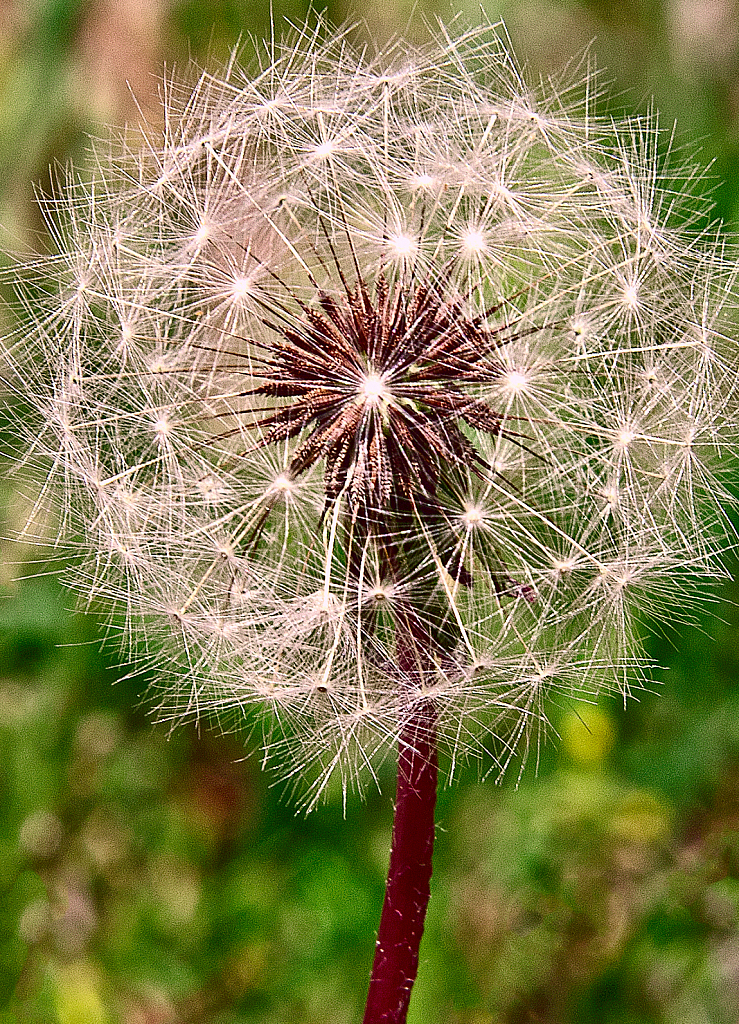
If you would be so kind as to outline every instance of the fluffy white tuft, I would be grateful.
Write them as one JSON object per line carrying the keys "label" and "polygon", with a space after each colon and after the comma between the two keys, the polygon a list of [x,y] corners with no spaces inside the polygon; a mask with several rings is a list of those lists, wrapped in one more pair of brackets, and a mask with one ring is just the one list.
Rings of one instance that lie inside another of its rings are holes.
{"label": "fluffy white tuft", "polygon": [[[605,685],[626,688],[645,663],[632,624],[635,613],[682,609],[689,589],[721,573],[719,557],[727,542],[725,470],[736,449],[739,364],[734,338],[735,270],[714,236],[683,233],[688,211],[658,169],[656,122],[600,123],[589,106],[592,84],[529,86],[516,66],[503,33],[486,26],[413,51],[401,46],[372,57],[353,51],[345,37],[307,29],[268,56],[257,75],[202,76],[190,92],[165,84],[162,127],[150,124],[96,159],[93,178],[68,175],[45,206],[56,247],[51,256],[21,259],[17,281],[19,329],[5,341],[5,384],[25,410],[22,464],[41,485],[34,517],[56,510],[60,543],[77,552],[66,577],[88,602],[106,601],[130,659],[156,665],[162,715],[260,724],[265,756],[287,778],[308,780],[306,803],[312,806],[336,772],[347,786],[361,782],[391,750],[418,700],[432,700],[453,775],[462,759],[487,755],[498,773],[546,728],[548,700],[555,694],[591,698]],[[404,368],[336,365],[325,384],[340,406],[347,451],[295,461],[332,397],[295,390],[321,330],[339,352],[349,321],[394,296],[406,318],[421,287],[433,294],[438,317],[457,318],[489,348],[486,374],[468,372],[475,355],[431,344]],[[436,645],[420,678],[403,666],[397,633],[410,614]],[[435,482],[399,486],[425,463],[419,438],[403,470],[403,423],[436,422],[424,441]],[[306,364],[290,367],[290,386],[274,376],[292,345]],[[303,421],[269,420],[299,395]],[[428,380],[446,397],[435,410]]]}

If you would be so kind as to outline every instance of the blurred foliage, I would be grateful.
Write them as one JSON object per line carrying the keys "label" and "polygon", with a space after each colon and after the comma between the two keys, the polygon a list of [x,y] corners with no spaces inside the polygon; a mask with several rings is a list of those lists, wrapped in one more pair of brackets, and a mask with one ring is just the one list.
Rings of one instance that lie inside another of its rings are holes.
{"label": "blurred foliage", "polygon": [[[101,651],[95,621],[67,609],[71,598],[46,574],[17,583],[14,577],[34,572],[29,546],[4,544],[0,555],[0,1024],[236,1024],[282,1022],[341,1024],[360,1019],[382,897],[392,813],[392,781],[343,819],[337,802],[302,821],[233,737],[153,727],[141,706],[141,681],[124,678],[111,651]],[[555,708],[557,735],[517,786],[512,775],[501,788],[469,778],[441,794],[433,895],[409,1024],[591,1024],[728,1024],[739,1017],[739,620],[735,585],[695,624],[649,642],[662,670],[654,689],[628,704]],[[269,6],[236,0],[7,0],[0,7],[0,167],[2,222],[11,247],[42,242],[43,226],[33,207],[33,181],[47,188],[54,161],[82,157],[86,137],[105,121],[120,123],[150,105],[162,64],[219,63],[242,34],[269,32]],[[609,110],[644,109],[653,95],[668,127],[678,117],[675,144],[713,163],[715,213],[733,230],[739,217],[739,13],[733,0],[504,0],[486,6],[490,17],[504,16],[519,54],[544,75],[591,46],[610,81]],[[363,6],[360,34],[379,40],[407,26],[422,37],[423,16],[450,16],[442,4],[375,1]],[[0,535],[22,526],[24,498],[6,489],[0,496]],[[304,18],[301,3],[274,0],[274,17]],[[327,9],[336,22],[357,11],[336,0]],[[475,20],[478,7],[466,0],[454,9]]]}

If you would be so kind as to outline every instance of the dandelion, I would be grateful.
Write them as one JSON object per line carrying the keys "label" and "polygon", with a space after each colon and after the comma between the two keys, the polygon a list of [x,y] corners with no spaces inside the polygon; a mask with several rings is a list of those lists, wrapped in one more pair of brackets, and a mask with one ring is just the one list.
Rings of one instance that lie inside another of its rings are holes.
{"label": "dandelion", "polygon": [[639,611],[655,616],[684,604],[696,587],[719,577],[728,534],[726,468],[736,447],[737,349],[729,329],[736,275],[717,238],[678,226],[691,218],[657,161],[658,130],[653,118],[630,121],[614,132],[592,112],[592,82],[531,87],[516,67],[503,32],[488,26],[450,37],[443,29],[427,48],[392,47],[371,58],[319,26],[266,53],[260,72],[249,78],[234,63],[222,79],[203,74],[190,92],[165,84],[162,118],[118,138],[85,177],[69,173],[45,207],[56,247],[49,256],[23,258],[17,277],[19,328],[5,343],[6,389],[14,397],[21,465],[40,481],[29,526],[56,518],[58,550],[68,552],[66,579],[89,603],[109,608],[108,627],[135,664],[154,665],[159,713],[173,720],[209,717],[259,733],[264,760],[294,786],[310,810],[337,780],[343,799],[397,752],[398,786],[391,862],[365,1021],[405,1021],[429,893],[437,772],[452,776],[470,759],[495,777],[539,747],[553,702],[629,687],[648,667],[633,624]]}

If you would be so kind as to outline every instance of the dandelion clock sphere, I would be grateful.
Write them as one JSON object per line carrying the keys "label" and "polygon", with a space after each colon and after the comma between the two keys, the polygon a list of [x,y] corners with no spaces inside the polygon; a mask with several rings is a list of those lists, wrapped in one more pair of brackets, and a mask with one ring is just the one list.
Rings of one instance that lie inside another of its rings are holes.
{"label": "dandelion clock sphere", "polygon": [[483,757],[500,775],[545,729],[549,695],[592,698],[604,686],[626,690],[645,664],[631,621],[637,609],[654,616],[683,603],[696,586],[720,575],[728,528],[725,481],[736,446],[737,349],[732,334],[734,271],[715,236],[686,233],[690,212],[658,166],[656,125],[648,118],[613,127],[596,119],[582,83],[531,87],[519,73],[501,32],[487,26],[412,50],[403,45],[371,57],[353,52],[345,36],[304,29],[249,77],[233,65],[221,79],[203,74],[191,92],[166,83],[161,117],[98,151],[92,176],[69,175],[46,205],[55,251],[21,260],[17,276],[19,327],[5,343],[6,388],[22,408],[22,466],[40,485],[34,515],[54,513],[60,547],[69,551],[65,578],[89,602],[103,602],[132,662],[155,665],[161,714],[260,725],[264,756],[312,808],[335,778],[346,794],[397,753],[399,773],[391,865],[365,1021],[405,1021],[429,890],[438,750],[448,777],[466,760]]}

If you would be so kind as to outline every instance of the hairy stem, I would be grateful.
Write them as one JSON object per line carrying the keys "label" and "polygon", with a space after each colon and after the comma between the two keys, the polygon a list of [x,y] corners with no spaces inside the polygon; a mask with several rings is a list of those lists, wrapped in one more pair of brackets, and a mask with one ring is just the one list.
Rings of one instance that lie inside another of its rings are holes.
{"label": "hairy stem", "polygon": [[435,712],[429,701],[420,705],[413,716],[406,724],[400,737],[397,790],[389,870],[363,1024],[405,1024],[411,991],[417,974],[420,944],[430,893],[434,836],[434,812],[436,800],[438,771]]}

